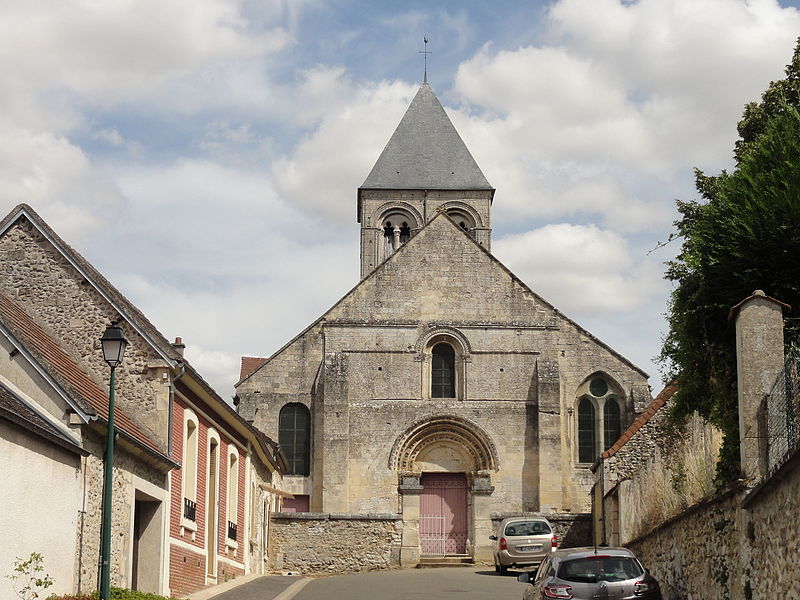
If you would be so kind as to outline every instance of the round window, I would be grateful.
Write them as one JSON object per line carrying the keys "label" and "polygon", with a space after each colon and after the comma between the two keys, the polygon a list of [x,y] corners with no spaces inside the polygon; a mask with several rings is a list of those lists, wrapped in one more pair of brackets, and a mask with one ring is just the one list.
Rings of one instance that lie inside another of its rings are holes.
{"label": "round window", "polygon": [[596,397],[601,397],[605,395],[608,391],[608,384],[604,379],[600,378],[596,378],[591,381],[589,386],[589,390],[592,395]]}

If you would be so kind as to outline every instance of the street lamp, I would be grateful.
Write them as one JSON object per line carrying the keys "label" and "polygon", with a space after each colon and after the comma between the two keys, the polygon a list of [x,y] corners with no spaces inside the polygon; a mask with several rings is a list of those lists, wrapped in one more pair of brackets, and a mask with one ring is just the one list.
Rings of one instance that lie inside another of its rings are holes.
{"label": "street lamp", "polygon": [[105,331],[100,340],[104,359],[111,369],[110,376],[109,393],[107,442],[104,463],[104,485],[102,509],[101,577],[100,588],[102,600],[109,600],[110,584],[111,523],[114,444],[114,412],[115,390],[115,369],[122,361],[125,349],[128,343],[116,321],[112,321]]}

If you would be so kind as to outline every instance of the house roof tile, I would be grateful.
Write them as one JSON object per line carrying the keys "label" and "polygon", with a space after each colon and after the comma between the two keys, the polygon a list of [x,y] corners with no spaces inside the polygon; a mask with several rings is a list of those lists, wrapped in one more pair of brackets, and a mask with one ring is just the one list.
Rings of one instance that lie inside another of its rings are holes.
{"label": "house roof tile", "polygon": [[[106,422],[108,415],[108,395],[98,385],[59,344],[54,341],[21,307],[0,293],[0,319],[14,335],[36,358],[54,379],[80,404]],[[168,458],[144,430],[133,421],[119,406],[115,406],[115,426],[135,441],[164,458]]]}

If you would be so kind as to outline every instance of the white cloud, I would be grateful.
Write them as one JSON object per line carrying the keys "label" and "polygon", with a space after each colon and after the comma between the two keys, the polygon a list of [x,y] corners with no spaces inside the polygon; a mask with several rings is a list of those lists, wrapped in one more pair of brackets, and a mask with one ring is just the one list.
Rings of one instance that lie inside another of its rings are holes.
{"label": "white cloud", "polygon": [[515,234],[496,240],[493,244],[493,253],[536,292],[567,314],[629,311],[642,305],[651,299],[653,291],[661,277],[660,265],[648,260],[634,260],[626,240],[618,234],[591,226],[554,224],[520,234]]}
{"label": "white cloud", "polygon": [[[364,181],[416,91],[417,87],[399,82],[381,82],[377,84],[348,85],[346,99],[340,104],[329,104],[324,117],[313,133],[299,142],[290,156],[285,156],[274,162],[272,173],[279,191],[289,200],[306,210],[342,223],[355,222],[355,190]],[[320,97],[326,97],[325,89],[331,89],[331,99],[341,98],[340,87],[345,84],[337,77],[316,78],[315,93]]]}
{"label": "white cloud", "polygon": [[[736,134],[735,125],[746,102],[757,99],[770,80],[780,77],[800,27],[800,15],[796,9],[784,9],[772,0],[638,0],[562,0],[552,5],[546,34],[549,44],[495,52],[489,43],[459,67],[454,88],[467,104],[484,109],[483,114],[463,109],[453,117],[490,181],[498,187],[497,215],[499,222],[522,216],[552,218],[599,212],[601,222],[620,231],[664,228],[671,208],[659,208],[658,203],[671,205],[674,194],[668,190],[678,173],[689,171],[694,165],[713,170],[727,166]],[[607,199],[598,203],[583,202],[576,191],[596,187]],[[609,178],[616,181],[615,199],[608,200]],[[643,196],[643,180],[659,183]]]}
{"label": "white cloud", "polygon": [[76,236],[102,223],[124,204],[124,200],[118,188],[112,181],[95,171],[83,151],[61,136],[46,132],[34,132],[5,123],[0,118],[0,212],[9,212],[14,205],[25,202],[31,205],[47,220],[58,224],[58,231],[65,237]]}

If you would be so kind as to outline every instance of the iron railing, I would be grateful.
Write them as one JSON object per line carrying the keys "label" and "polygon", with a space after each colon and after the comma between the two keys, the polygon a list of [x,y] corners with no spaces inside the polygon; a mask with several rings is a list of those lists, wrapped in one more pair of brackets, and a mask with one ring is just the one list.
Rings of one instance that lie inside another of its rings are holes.
{"label": "iron railing", "polygon": [[766,400],[765,406],[766,410],[767,448],[767,469],[770,474],[781,465],[800,448],[800,349],[795,347],[787,355],[784,368],[777,378]]}
{"label": "iron railing", "polygon": [[235,541],[237,540],[237,528],[238,530],[237,524],[229,521],[227,525],[228,530],[227,535],[228,539]]}
{"label": "iron railing", "polygon": [[183,517],[191,521],[196,522],[196,513],[197,505],[194,501],[184,498],[184,504]]}

